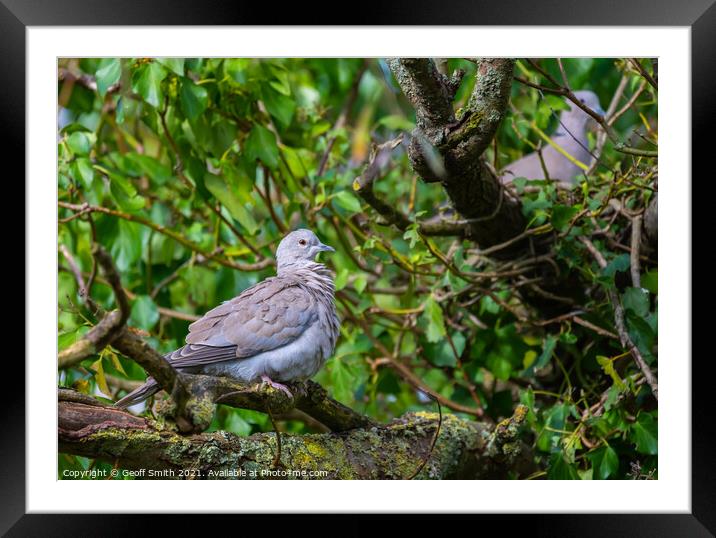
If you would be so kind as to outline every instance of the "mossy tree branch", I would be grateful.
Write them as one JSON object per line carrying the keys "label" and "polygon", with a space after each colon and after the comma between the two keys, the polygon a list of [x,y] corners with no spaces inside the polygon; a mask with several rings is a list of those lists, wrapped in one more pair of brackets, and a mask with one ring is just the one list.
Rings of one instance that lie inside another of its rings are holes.
{"label": "mossy tree branch", "polygon": [[[475,85],[467,106],[453,114],[451,87],[435,67],[432,59],[391,59],[387,62],[403,92],[416,111],[416,126],[407,151],[412,167],[426,182],[442,182],[455,210],[464,218],[460,223],[462,234],[485,248],[507,241],[524,231],[525,223],[519,202],[506,194],[499,179],[481,159],[481,155],[490,144],[507,109],[515,60],[500,58],[483,58],[478,61]],[[512,257],[515,249],[504,249],[496,257]]]}
{"label": "mossy tree branch", "polygon": [[[276,433],[260,433],[245,438],[224,431],[186,436],[162,429],[155,423],[122,410],[93,403],[91,398],[64,390],[59,407],[59,448],[61,452],[101,459],[131,470],[175,471],[173,478],[181,478],[178,472],[190,470],[189,478],[316,478],[339,479],[408,479],[425,463],[416,477],[437,479],[502,478],[511,473],[522,474],[529,472],[529,451],[518,439],[518,429],[525,419],[526,408],[519,406],[514,416],[497,425],[493,430],[485,424],[462,419],[454,415],[444,415],[434,447],[432,442],[440,421],[435,413],[410,413],[386,425],[362,427],[339,433],[281,436],[282,448],[279,467],[273,466],[276,450]],[[160,478],[172,478],[171,473]]]}

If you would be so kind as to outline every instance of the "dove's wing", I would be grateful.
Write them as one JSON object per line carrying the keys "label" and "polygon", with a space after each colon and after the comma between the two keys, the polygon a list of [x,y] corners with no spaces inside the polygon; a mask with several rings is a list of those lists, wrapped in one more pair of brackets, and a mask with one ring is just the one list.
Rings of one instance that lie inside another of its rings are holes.
{"label": "dove's wing", "polygon": [[222,304],[208,312],[200,319],[190,325],[185,346],[177,350],[167,357],[170,363],[179,368],[198,366],[231,359],[246,358],[290,344],[304,333],[318,318],[315,300],[300,284],[298,280],[285,277],[271,277],[246,290],[235,298]]}

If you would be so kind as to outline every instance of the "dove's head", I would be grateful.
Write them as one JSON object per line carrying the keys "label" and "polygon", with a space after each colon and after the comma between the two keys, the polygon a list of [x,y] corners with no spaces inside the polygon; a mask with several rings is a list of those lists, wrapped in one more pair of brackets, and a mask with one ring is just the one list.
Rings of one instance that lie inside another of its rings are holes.
{"label": "dove's head", "polygon": [[318,253],[323,252],[334,252],[335,250],[331,247],[322,243],[312,231],[305,229],[298,229],[285,236],[280,243],[276,252],[277,264],[279,271],[283,268],[291,266],[304,266],[314,261]]}

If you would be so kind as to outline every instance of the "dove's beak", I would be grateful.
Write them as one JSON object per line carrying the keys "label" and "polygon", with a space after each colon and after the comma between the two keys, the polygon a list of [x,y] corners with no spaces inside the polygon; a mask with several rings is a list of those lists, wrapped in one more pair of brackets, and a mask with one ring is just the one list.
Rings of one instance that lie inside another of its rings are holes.
{"label": "dove's beak", "polygon": [[319,252],[335,252],[335,250],[334,248],[327,245],[321,243],[318,247]]}

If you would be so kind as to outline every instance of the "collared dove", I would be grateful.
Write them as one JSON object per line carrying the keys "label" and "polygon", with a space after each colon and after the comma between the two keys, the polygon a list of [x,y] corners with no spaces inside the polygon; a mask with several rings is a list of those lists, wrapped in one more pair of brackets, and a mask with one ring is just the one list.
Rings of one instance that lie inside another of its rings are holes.
{"label": "collared dove", "polygon": [[[552,141],[576,160],[588,166],[592,155],[588,152],[587,125],[594,119],[568,99],[566,101],[570,108],[561,112],[559,119],[559,125],[556,131],[551,137]],[[584,172],[582,168],[572,162],[551,145],[547,145],[541,149],[542,159],[550,179],[559,181],[563,186],[570,187],[576,183],[579,176]],[[529,179],[546,179],[543,167],[537,152],[533,152],[505,166],[501,172],[502,182],[509,182],[518,177],[523,177]],[[575,91],[575,96],[584,104],[599,114],[604,115],[597,95],[591,91]]]}
{"label": "collared dove", "polygon": [[[277,248],[277,275],[266,279],[247,289],[236,297],[221,304],[190,325],[185,345],[164,357],[179,371],[229,377],[247,383],[261,380],[291,395],[287,387],[279,382],[308,379],[317,372],[333,352],[339,332],[339,320],[335,311],[333,275],[325,265],[315,262],[316,254],[326,251],[333,252],[333,248],[321,243],[314,233],[303,228],[287,234]],[[124,408],[140,402],[161,389],[154,379],[150,378],[144,384],[117,402],[116,406]]]}

